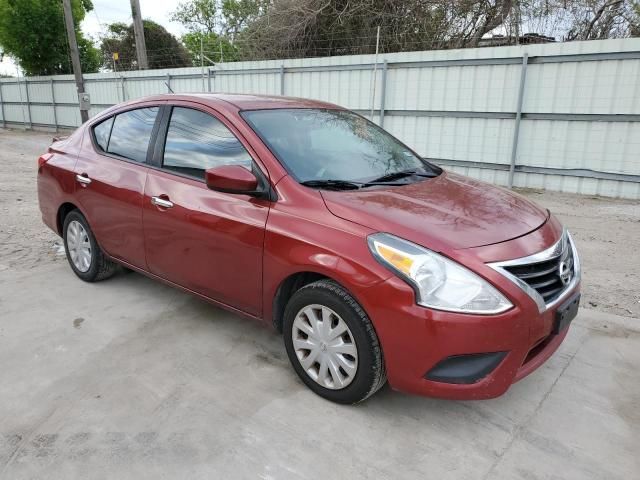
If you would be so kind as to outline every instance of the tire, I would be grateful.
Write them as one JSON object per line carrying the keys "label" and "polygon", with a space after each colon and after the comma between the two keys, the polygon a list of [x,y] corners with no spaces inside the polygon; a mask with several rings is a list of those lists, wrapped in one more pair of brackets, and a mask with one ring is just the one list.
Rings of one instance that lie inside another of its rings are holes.
{"label": "tire", "polygon": [[[67,214],[64,220],[63,231],[63,237],[65,250],[68,261],[72,269],[77,276],[84,281],[89,282],[96,282],[110,277],[117,271],[118,267],[116,263],[108,259],[100,248],[84,216],[77,210],[73,210]],[[88,256],[83,254],[83,258],[88,258],[88,265],[78,260],[74,262],[74,253],[79,250],[88,251]],[[83,246],[88,244],[88,249],[84,248],[78,248],[74,243],[74,238],[79,238]]]}
{"label": "tire", "polygon": [[[334,402],[344,404],[354,404],[363,401],[378,391],[387,382],[382,349],[372,324],[365,312],[347,290],[331,280],[320,280],[305,286],[294,293],[285,308],[283,325],[284,339],[287,354],[294,369],[302,381],[315,393]],[[345,323],[348,330],[338,338],[332,339],[334,332],[341,332],[344,328],[340,321]],[[312,318],[318,331],[309,330]],[[326,323],[332,327],[330,331],[323,330]],[[353,352],[355,347],[355,355],[341,352]]]}

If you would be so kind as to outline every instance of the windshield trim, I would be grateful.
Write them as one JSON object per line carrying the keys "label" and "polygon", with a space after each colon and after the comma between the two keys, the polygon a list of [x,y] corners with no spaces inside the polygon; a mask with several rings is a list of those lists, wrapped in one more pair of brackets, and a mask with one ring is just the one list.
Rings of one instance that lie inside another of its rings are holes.
{"label": "windshield trim", "polygon": [[284,110],[289,111],[298,110],[321,111],[337,111],[350,113],[363,119],[376,129],[391,137],[403,147],[409,151],[424,165],[425,169],[430,169],[437,176],[443,173],[443,169],[436,165],[429,162],[407,145],[389,132],[364,116],[354,111],[344,108],[338,107],[334,108],[320,107],[294,107],[288,106],[285,108],[254,108],[242,109],[238,111],[239,115],[247,125],[258,137],[276,159],[282,167],[298,184],[302,185],[303,180],[297,176],[275,150],[270,143],[255,126],[251,120],[243,114],[251,112]]}

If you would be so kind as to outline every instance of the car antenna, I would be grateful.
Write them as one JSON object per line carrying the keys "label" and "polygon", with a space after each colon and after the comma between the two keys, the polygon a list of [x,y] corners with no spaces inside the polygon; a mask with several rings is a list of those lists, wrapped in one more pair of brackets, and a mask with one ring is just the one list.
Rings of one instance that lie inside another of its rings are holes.
{"label": "car antenna", "polygon": [[170,92],[170,93],[174,94],[175,93],[167,81],[164,82]]}

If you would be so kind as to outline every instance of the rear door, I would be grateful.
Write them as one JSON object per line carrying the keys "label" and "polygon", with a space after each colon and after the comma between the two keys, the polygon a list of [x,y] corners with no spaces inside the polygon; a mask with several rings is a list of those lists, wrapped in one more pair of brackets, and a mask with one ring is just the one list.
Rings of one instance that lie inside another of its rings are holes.
{"label": "rear door", "polygon": [[158,137],[155,159],[157,169],[150,170],[145,188],[143,215],[146,254],[149,270],[159,276],[201,294],[254,315],[261,313],[262,263],[264,233],[270,202],[247,195],[228,194],[209,190],[204,181],[204,170],[219,165],[241,165],[252,170],[266,182],[266,176],[253,158],[248,145],[229,122],[212,109],[187,102],[183,102],[167,108],[167,113]]}
{"label": "rear door", "polygon": [[80,154],[75,168],[76,180],[76,198],[85,214],[99,244],[109,255],[140,268],[146,269],[142,220],[142,208],[144,188],[148,169],[148,161],[151,157],[150,146],[159,126],[160,108],[158,104],[145,104],[120,112],[87,129]]}

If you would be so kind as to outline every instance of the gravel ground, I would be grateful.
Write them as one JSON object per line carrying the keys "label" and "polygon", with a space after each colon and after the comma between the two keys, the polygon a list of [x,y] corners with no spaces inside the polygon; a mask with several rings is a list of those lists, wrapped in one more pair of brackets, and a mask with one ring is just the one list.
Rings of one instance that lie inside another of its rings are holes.
{"label": "gravel ground", "polygon": [[51,142],[53,135],[37,132],[29,132],[0,129],[0,204],[2,221],[0,223],[0,271],[8,268],[27,269],[45,263],[64,260],[62,256],[56,254],[62,241],[42,223],[38,205],[36,181],[37,157],[43,153]]}
{"label": "gravel ground", "polygon": [[[571,231],[578,245],[584,269],[583,294],[583,307],[629,317],[640,317],[640,250],[638,242],[640,235],[640,202],[539,191],[523,190],[523,194],[553,211]],[[45,150],[53,136],[49,133],[0,130],[0,203],[2,211],[2,221],[0,225],[0,271],[7,268],[28,269],[46,263],[65,261],[59,238],[42,224],[37,203],[35,174],[37,157]]]}

